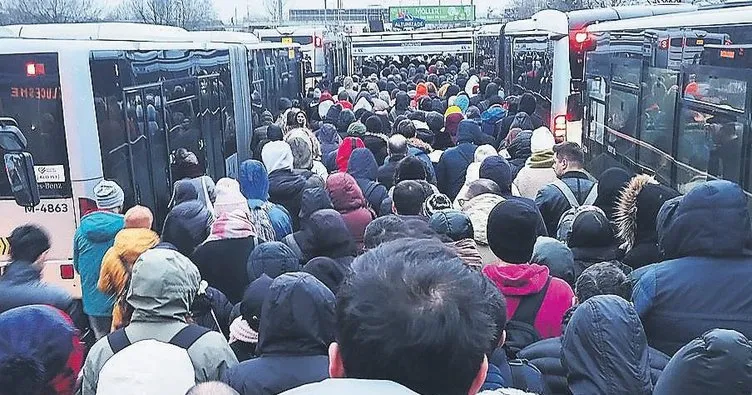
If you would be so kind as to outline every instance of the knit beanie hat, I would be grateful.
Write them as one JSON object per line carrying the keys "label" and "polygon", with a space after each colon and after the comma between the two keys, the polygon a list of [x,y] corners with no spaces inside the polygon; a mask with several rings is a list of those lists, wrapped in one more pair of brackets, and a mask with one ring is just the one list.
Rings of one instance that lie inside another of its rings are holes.
{"label": "knit beanie hat", "polygon": [[98,209],[114,209],[123,206],[124,200],[124,193],[121,187],[116,182],[108,180],[103,180],[94,187],[95,199]]}
{"label": "knit beanie hat", "polygon": [[444,117],[440,113],[433,111],[426,113],[426,122],[429,128],[432,132],[437,133],[441,131],[444,127]]}
{"label": "knit beanie hat", "polygon": [[272,113],[269,111],[267,110],[263,112],[262,115],[261,119],[262,123],[273,123],[274,121],[274,119]]}
{"label": "knit beanie hat", "polygon": [[442,210],[450,209],[452,206],[452,202],[450,198],[444,194],[433,194],[427,198],[423,204],[422,214],[426,217],[431,217],[435,213]]}
{"label": "knit beanie hat", "polygon": [[216,200],[214,204],[215,213],[218,216],[224,213],[239,210],[249,215],[250,211],[247,201],[240,191],[240,185],[236,180],[228,178],[221,178],[216,185]]}
{"label": "knit beanie hat", "polygon": [[552,150],[555,143],[553,135],[549,129],[543,126],[534,130],[531,139],[531,152],[535,153],[540,152]]}
{"label": "knit beanie hat", "polygon": [[347,134],[351,136],[356,136],[365,134],[367,131],[367,127],[363,123],[357,122],[353,122],[355,123],[351,123],[347,130]]}
{"label": "knit beanie hat", "polygon": [[460,107],[454,105],[450,105],[447,109],[444,114],[445,118],[446,118],[450,115],[456,113],[463,114],[463,112],[460,108]]}
{"label": "knit beanie hat", "polygon": [[125,216],[125,228],[135,228],[150,229],[152,225],[153,219],[153,215],[149,208],[137,205],[126,211]]}
{"label": "knit beanie hat", "polygon": [[383,127],[381,119],[377,116],[376,115],[372,115],[365,121],[366,130],[371,133],[381,133]]}
{"label": "knit beanie hat", "polygon": [[535,207],[520,200],[510,199],[496,205],[489,215],[487,227],[488,244],[495,255],[506,263],[527,263],[531,259],[537,237],[537,228],[540,216]]}
{"label": "knit beanie hat", "polygon": [[445,209],[432,214],[429,221],[429,227],[439,234],[445,235],[454,241],[474,238],[474,231],[472,223],[468,215],[460,211],[451,209]]}

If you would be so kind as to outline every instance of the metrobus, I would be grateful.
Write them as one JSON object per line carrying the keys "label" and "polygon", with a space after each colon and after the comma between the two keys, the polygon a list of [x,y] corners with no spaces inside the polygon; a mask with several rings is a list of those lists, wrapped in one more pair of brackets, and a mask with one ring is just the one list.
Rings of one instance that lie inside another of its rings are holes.
{"label": "metrobus", "polygon": [[349,75],[359,73],[362,60],[370,57],[383,56],[387,57],[425,55],[454,54],[464,61],[471,62],[474,49],[474,32],[472,28],[461,28],[448,30],[427,30],[357,33],[350,34],[348,38],[349,71]]}
{"label": "metrobus", "polygon": [[13,118],[28,141],[27,149],[33,157],[41,202],[33,207],[22,207],[15,203],[5,168],[0,176],[0,210],[4,218],[0,223],[0,236],[7,236],[16,226],[26,223],[38,223],[45,227],[53,238],[44,279],[63,285],[76,297],[81,294],[72,264],[73,236],[82,216],[95,209],[93,188],[102,178],[116,181],[125,191],[125,208],[138,204],[149,207],[154,213],[156,230],[166,216],[173,182],[170,166],[172,151],[182,147],[192,150],[211,177],[236,176],[239,162],[249,158],[253,111],[250,98],[253,91],[260,91],[272,110],[280,93],[295,98],[302,90],[300,46],[296,44],[253,43],[247,36],[217,37],[217,33],[188,33],[181,29],[135,24],[64,24],[0,28],[0,117]]}
{"label": "metrobus", "polygon": [[476,29],[475,34],[475,51],[474,66],[484,75],[494,78],[499,74],[498,65],[498,61],[500,46],[500,32],[504,24],[487,24]]}
{"label": "metrobus", "polygon": [[280,27],[268,29],[256,29],[253,33],[258,36],[262,42],[277,43],[295,43],[300,44],[303,55],[304,73],[306,78],[322,76],[326,71],[324,43],[324,37],[327,30],[323,27],[281,26]]}
{"label": "metrobus", "polygon": [[499,75],[504,77],[505,92],[513,94],[532,93],[538,101],[537,114],[551,129],[559,141],[565,140],[581,142],[582,120],[582,107],[581,100],[584,54],[594,43],[586,31],[586,27],[603,22],[696,10],[694,5],[660,5],[656,6],[630,6],[561,12],[554,10],[539,11],[529,19],[508,22],[501,30],[499,44]]}
{"label": "metrobus", "polygon": [[747,191],[752,191],[752,156],[750,131],[752,114],[752,6],[742,6],[603,23],[589,27],[588,32],[597,42],[596,47],[585,56],[585,120],[584,146],[587,151],[587,165],[595,175],[612,166],[620,166],[635,172],[653,174],[659,181],[684,193],[700,182],[710,179],[726,179],[739,183]]}

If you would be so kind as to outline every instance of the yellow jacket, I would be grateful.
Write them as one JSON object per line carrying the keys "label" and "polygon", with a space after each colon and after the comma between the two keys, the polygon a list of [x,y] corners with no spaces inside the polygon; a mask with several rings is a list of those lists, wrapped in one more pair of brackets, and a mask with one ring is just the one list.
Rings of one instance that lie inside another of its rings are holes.
{"label": "yellow jacket", "polygon": [[[138,228],[126,228],[117,233],[114,244],[106,253],[102,262],[98,287],[100,291],[112,295],[120,295],[125,288],[131,269],[140,255],[147,250],[157,245],[160,237],[150,229]],[[113,323],[112,328],[119,328],[122,323],[123,315],[120,304],[116,302],[113,311]]]}

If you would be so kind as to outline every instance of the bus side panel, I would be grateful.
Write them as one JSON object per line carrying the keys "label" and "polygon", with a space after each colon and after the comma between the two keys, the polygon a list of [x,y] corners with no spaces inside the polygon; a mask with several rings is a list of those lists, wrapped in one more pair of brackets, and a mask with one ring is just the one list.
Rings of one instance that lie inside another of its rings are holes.
{"label": "bus side panel", "polygon": [[[244,48],[234,46],[230,48],[230,63],[232,83],[232,90],[234,97],[234,113],[237,135],[237,147],[236,166],[245,160],[251,158],[250,147],[250,141],[252,132],[255,126],[252,124],[251,103],[251,95],[250,82],[248,76],[248,51]],[[232,173],[228,170],[228,174]]]}
{"label": "bus side panel", "polygon": [[567,110],[567,99],[570,92],[571,76],[569,56],[569,40],[567,36],[552,42],[554,54],[553,61],[553,69],[551,99],[551,107],[550,118],[547,123],[553,127],[555,118],[560,115],[566,116]]}

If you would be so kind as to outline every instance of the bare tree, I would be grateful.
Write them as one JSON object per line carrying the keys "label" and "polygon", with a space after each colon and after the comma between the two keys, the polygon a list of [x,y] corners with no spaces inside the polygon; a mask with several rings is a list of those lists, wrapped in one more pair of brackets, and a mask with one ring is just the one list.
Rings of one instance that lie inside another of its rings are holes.
{"label": "bare tree", "polygon": [[99,19],[101,11],[99,7],[95,6],[93,0],[6,0],[0,7],[0,11],[4,16],[4,22],[15,24],[63,23],[84,22],[94,21]]}
{"label": "bare tree", "polygon": [[210,0],[124,0],[112,15],[110,19],[132,21],[151,24],[175,26],[188,29],[199,29],[207,26],[216,20],[216,12]]}
{"label": "bare tree", "polygon": [[283,20],[283,11],[287,4],[289,0],[263,0],[264,9],[271,18],[272,21],[278,23]]}

